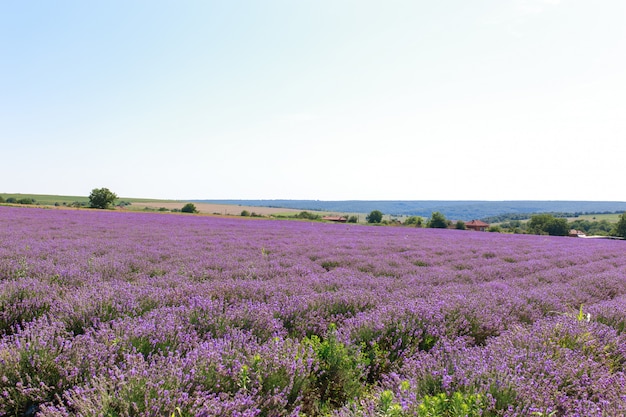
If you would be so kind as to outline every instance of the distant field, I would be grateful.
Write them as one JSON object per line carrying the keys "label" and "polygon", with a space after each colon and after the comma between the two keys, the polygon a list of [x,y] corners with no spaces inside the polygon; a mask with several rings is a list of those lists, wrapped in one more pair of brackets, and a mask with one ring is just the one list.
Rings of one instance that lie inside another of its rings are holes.
{"label": "distant field", "polygon": [[[56,203],[63,203],[70,204],[74,202],[88,202],[89,200],[88,196],[71,196],[53,195],[31,194],[24,194],[16,193],[18,194],[0,193],[0,197],[4,199],[12,198],[19,199],[30,198],[40,205],[53,205]],[[174,201],[172,200],[145,199],[120,197],[119,201],[128,201],[133,203],[166,202]]]}
{"label": "distant field", "polygon": [[613,213],[611,214],[597,214],[581,215],[575,218],[569,219],[572,220],[581,220],[598,221],[605,220],[611,223],[617,223],[621,214]]}
{"label": "distant field", "polygon": [[[259,207],[246,205],[210,203],[205,203],[193,202],[200,213],[209,214],[234,215],[238,215],[244,210],[265,216],[274,215],[287,215],[300,212],[300,210],[285,208]],[[37,205],[49,206],[60,205],[69,205],[75,202],[87,203],[89,200],[88,196],[69,196],[53,195],[31,194],[18,194],[0,193],[0,197],[6,200],[9,198],[22,199],[29,198],[34,200]],[[181,209],[188,201],[120,197],[117,201],[125,201],[133,203],[125,208],[126,211],[157,210],[164,207],[166,210]]]}
{"label": "distant field", "polygon": [[[243,210],[265,216],[272,215],[287,215],[297,213],[301,211],[293,209],[247,206],[228,204],[223,204],[201,203],[193,202],[199,212],[207,214],[234,215],[240,215]],[[187,203],[180,201],[142,201],[124,200],[131,201],[132,205],[126,208],[126,210],[142,210],[146,209],[157,210],[160,208],[165,208],[169,210],[180,209]]]}

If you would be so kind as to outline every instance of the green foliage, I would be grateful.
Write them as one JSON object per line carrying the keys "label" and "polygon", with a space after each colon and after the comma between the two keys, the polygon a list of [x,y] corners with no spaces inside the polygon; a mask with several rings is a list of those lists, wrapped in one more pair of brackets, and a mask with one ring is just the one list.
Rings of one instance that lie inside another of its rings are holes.
{"label": "green foliage", "polygon": [[350,223],[358,223],[358,216],[354,215],[352,215],[348,217],[347,222]]}
{"label": "green foliage", "polygon": [[17,203],[17,199],[13,197],[10,197],[6,199],[6,203],[13,204]]}
{"label": "green foliage", "polygon": [[117,198],[118,198],[116,194],[112,192],[107,188],[102,188],[98,189],[93,189],[89,197],[89,204],[91,208],[105,209],[112,205]]}
{"label": "green foliage", "polygon": [[427,223],[427,227],[430,228],[447,228],[448,224],[446,219],[444,215],[442,213],[438,212],[433,212],[430,218]]}
{"label": "green foliage", "polygon": [[498,233],[501,233],[502,231],[501,227],[497,225],[491,225],[490,227],[489,225],[488,232]]}
{"label": "green foliage", "polygon": [[186,203],[181,210],[181,212],[186,213],[198,213],[198,211],[196,207],[193,203]]}
{"label": "green foliage", "polygon": [[533,234],[559,236],[566,236],[570,229],[567,219],[563,218],[557,218],[550,214],[536,214],[538,215],[533,215],[528,223],[528,231]]}
{"label": "green foliage", "polygon": [[342,406],[347,401],[358,397],[363,391],[363,358],[359,353],[352,350],[337,339],[335,326],[331,325],[324,341],[316,335],[303,339],[303,343],[311,347],[317,358],[319,365],[315,378],[314,388],[318,396],[319,404],[322,411]]}
{"label": "green foliage", "polygon": [[605,236],[610,234],[614,230],[615,224],[610,223],[607,219],[596,220],[578,219],[570,223],[570,228],[581,231],[588,235],[594,235]]}
{"label": "green foliage", "polygon": [[422,227],[423,225],[423,218],[419,216],[411,216],[407,218],[404,223],[406,225],[413,225],[416,227]]}
{"label": "green foliage", "polygon": [[247,210],[242,210],[241,214],[239,214],[243,217],[250,217],[250,212]]}
{"label": "green foliage", "polygon": [[321,219],[321,216],[307,211],[303,211],[299,213],[294,217],[301,219],[313,220],[317,220]]}
{"label": "green foliage", "polygon": [[615,227],[613,231],[613,235],[626,238],[626,212],[624,212],[619,218],[618,222],[615,226]]}
{"label": "green foliage", "polygon": [[482,410],[486,405],[483,396],[479,394],[464,394],[458,391],[449,396],[445,393],[441,393],[433,396],[428,395],[423,398],[423,402],[419,405],[417,415],[419,417],[478,417],[482,415]]}
{"label": "green foliage", "polygon": [[22,198],[15,201],[19,204],[28,205],[34,204],[35,202],[35,200],[31,198]]}
{"label": "green foliage", "polygon": [[381,223],[383,217],[383,213],[381,211],[377,210],[372,210],[366,217],[367,224],[368,223]]}
{"label": "green foliage", "polygon": [[464,222],[460,220],[456,222],[455,227],[458,230],[466,230],[465,222]]}
{"label": "green foliage", "polygon": [[405,416],[401,405],[396,402],[394,396],[393,392],[390,390],[385,390],[380,393],[378,400],[378,415],[385,417],[401,417]]}

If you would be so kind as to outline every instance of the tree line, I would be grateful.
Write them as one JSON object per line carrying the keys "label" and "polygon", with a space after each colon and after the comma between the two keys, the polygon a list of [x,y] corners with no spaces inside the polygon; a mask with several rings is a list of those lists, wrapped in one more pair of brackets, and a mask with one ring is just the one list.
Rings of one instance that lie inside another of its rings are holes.
{"label": "tree line", "polygon": [[[626,211],[619,218],[617,223],[611,223],[606,220],[593,221],[578,219],[570,222],[565,218],[549,213],[533,214],[528,221],[514,220],[490,226],[488,231],[497,232],[560,236],[567,236],[572,229],[583,232],[589,235],[613,236],[626,238]],[[378,210],[373,210],[366,218],[367,223],[374,224],[399,224],[407,226],[434,228],[451,228],[465,231],[465,222],[460,220],[455,222],[449,220],[440,212],[433,212],[428,220],[418,216],[410,216],[402,222],[392,220],[388,221],[383,220],[383,213]]]}

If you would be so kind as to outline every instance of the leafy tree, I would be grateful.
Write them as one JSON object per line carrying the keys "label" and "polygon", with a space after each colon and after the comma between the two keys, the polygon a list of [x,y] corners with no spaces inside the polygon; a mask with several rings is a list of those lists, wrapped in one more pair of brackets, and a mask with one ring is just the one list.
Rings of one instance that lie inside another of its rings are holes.
{"label": "leafy tree", "polygon": [[528,229],[530,233],[537,234],[545,234],[555,236],[566,236],[570,229],[567,219],[563,218],[557,218],[550,214],[537,214],[532,216],[528,224]]}
{"label": "leafy tree", "polygon": [[458,230],[466,230],[466,226],[464,221],[458,220],[455,225],[455,228]]}
{"label": "leafy tree", "polygon": [[5,201],[3,197],[1,195],[0,197],[0,203],[4,203]]}
{"label": "leafy tree", "polygon": [[321,218],[321,216],[317,214],[311,213],[307,211],[303,211],[299,213],[294,217],[301,219],[316,220],[320,220]]}
{"label": "leafy tree", "polygon": [[624,212],[620,217],[618,222],[615,227],[613,233],[616,236],[618,236],[626,238],[626,212]]}
{"label": "leafy tree", "polygon": [[250,217],[250,212],[247,210],[241,210],[243,211],[239,214],[243,217]]}
{"label": "leafy tree", "polygon": [[381,223],[383,217],[383,213],[381,211],[377,210],[372,210],[366,217],[366,221],[369,223]]}
{"label": "leafy tree", "polygon": [[407,218],[404,223],[406,225],[415,225],[415,227],[422,227],[423,223],[423,218],[419,216],[411,216]]}
{"label": "leafy tree", "polygon": [[112,205],[117,198],[118,198],[116,194],[112,192],[107,188],[102,188],[98,189],[93,189],[89,197],[89,206],[92,208],[105,209]]}
{"label": "leafy tree", "polygon": [[193,203],[186,203],[181,210],[181,212],[186,213],[198,213],[198,211],[196,207]]}
{"label": "leafy tree", "polygon": [[433,212],[430,219],[428,220],[427,225],[428,228],[447,228],[448,224],[448,223],[445,217],[442,213],[438,212]]}
{"label": "leafy tree", "polygon": [[350,223],[358,223],[358,216],[354,215],[352,215],[348,217],[347,222]]}

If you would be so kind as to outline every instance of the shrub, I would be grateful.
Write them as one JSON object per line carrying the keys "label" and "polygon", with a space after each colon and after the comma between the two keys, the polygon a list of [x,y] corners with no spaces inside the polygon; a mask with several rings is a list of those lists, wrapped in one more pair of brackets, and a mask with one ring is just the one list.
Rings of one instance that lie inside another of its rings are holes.
{"label": "shrub", "polygon": [[321,340],[318,336],[313,335],[302,342],[312,348],[319,362],[319,367],[315,376],[314,389],[319,401],[319,405],[322,411],[342,406],[346,401],[354,399],[362,393],[364,376],[362,371],[363,359],[359,353],[352,350],[337,339],[335,327],[331,325],[325,339]]}
{"label": "shrub", "polygon": [[243,217],[250,217],[250,212],[246,210],[243,210],[240,215]]}
{"label": "shrub", "polygon": [[186,203],[181,210],[181,212],[186,213],[198,213],[198,211],[196,207],[193,203]]}
{"label": "shrub", "polygon": [[316,214],[311,213],[307,211],[303,211],[299,213],[294,217],[301,219],[316,220],[322,219],[321,218],[321,216]]}
{"label": "shrub", "polygon": [[22,199],[18,199],[17,202],[19,204],[27,205],[34,204],[35,202],[35,200],[31,198],[20,198]]}
{"label": "shrub", "polygon": [[354,215],[352,215],[348,217],[347,222],[350,223],[358,223],[358,216]]}
{"label": "shrub", "polygon": [[415,225],[415,227],[422,227],[423,223],[423,221],[422,217],[418,216],[409,216],[404,223],[406,225]]}
{"label": "shrub", "polygon": [[482,396],[478,394],[463,394],[459,392],[455,392],[449,396],[443,393],[433,396],[425,396],[422,403],[418,408],[417,417],[477,417],[482,415],[483,404],[484,400]]}

